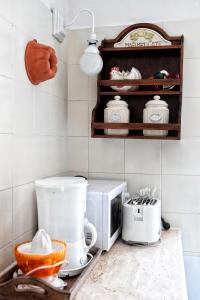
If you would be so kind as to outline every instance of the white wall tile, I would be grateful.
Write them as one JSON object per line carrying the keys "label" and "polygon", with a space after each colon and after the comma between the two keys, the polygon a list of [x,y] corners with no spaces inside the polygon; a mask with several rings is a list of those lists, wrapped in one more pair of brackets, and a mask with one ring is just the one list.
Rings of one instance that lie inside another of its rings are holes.
{"label": "white wall tile", "polygon": [[14,151],[13,158],[13,185],[15,186],[20,185],[31,182],[36,179],[36,170],[38,162],[37,163],[36,156],[36,137],[32,136],[25,135],[22,135],[18,136],[14,136],[14,140],[13,147]]}
{"label": "white wall tile", "polygon": [[25,55],[25,50],[28,42],[32,40],[33,40],[34,37],[33,37],[32,33],[26,33],[22,32],[16,28],[15,27],[15,32],[14,41],[15,45],[14,64],[14,70],[15,78],[24,82],[28,85],[32,86],[32,84],[29,80],[26,72],[25,63],[25,59],[24,61]]}
{"label": "white wall tile", "polygon": [[80,137],[69,137],[68,140],[68,149],[67,153],[68,159],[68,169],[69,171],[82,172],[88,172],[88,138]]}
{"label": "white wall tile", "polygon": [[67,50],[69,46],[69,36],[67,35],[63,42],[60,46],[61,56],[62,61],[67,64],[69,60],[68,57],[68,52]]}
{"label": "white wall tile", "polygon": [[[51,34],[52,22],[52,14],[50,10],[44,5],[43,5],[42,1],[36,1],[40,3],[34,3],[30,5],[31,7],[31,5],[35,6],[35,10],[33,6],[33,10],[34,9],[36,14],[36,18],[34,21],[34,30],[37,38],[39,42],[43,43],[48,44],[48,41],[52,39],[50,38],[53,38]],[[30,32],[30,29],[28,29],[28,32]],[[20,21],[20,25],[22,25],[21,23]],[[56,43],[58,44],[57,40]],[[19,1],[24,1],[22,0],[21,0]],[[56,40],[54,39],[53,39],[54,41]],[[33,21],[32,24],[33,26]]]}
{"label": "white wall tile", "polygon": [[200,216],[196,214],[184,214],[168,213],[162,212],[163,217],[167,220],[166,221],[170,223],[171,227],[174,227],[179,228],[182,230],[182,234],[183,246],[184,251],[195,252],[199,252],[200,246],[200,237],[198,227],[199,229],[200,223]]}
{"label": "white wall tile", "polygon": [[34,129],[34,108],[35,110],[34,101],[34,90],[32,86],[21,81],[15,81],[14,88],[14,107],[13,120],[14,124],[13,127],[14,133],[21,134],[29,134],[33,133]]}
{"label": "white wall tile", "polygon": [[184,97],[200,97],[200,92],[199,77],[200,59],[184,59],[183,70],[183,93]]}
{"label": "white wall tile", "polygon": [[200,23],[200,19],[193,19],[195,20],[188,19],[188,20],[165,22],[163,24],[164,30],[170,35],[184,35],[184,57],[187,58],[200,58],[200,55],[198,50],[200,46],[200,42],[198,38]]}
{"label": "white wall tile", "polygon": [[88,102],[86,101],[69,101],[68,104],[68,135],[71,136],[88,136]]}
{"label": "white wall tile", "polygon": [[58,119],[58,130],[57,134],[60,136],[67,136],[68,132],[68,104],[66,99],[62,100],[61,98],[58,106],[59,108]]}
{"label": "white wall tile", "polygon": [[60,60],[58,60],[57,68],[58,66],[58,68],[56,76],[52,79],[50,83],[51,83],[51,90],[52,94],[57,95],[55,96],[59,97],[63,99],[66,99],[67,97],[67,67],[65,63],[64,63]]}
{"label": "white wall tile", "polygon": [[199,189],[200,183],[200,176],[184,176],[162,175],[162,207],[163,211],[167,212],[190,213],[200,213],[200,193]]}
{"label": "white wall tile", "polygon": [[142,141],[138,140],[126,140],[125,143],[125,173],[134,173],[155,174],[160,174],[161,172],[161,145],[160,141],[156,141],[146,140]]}
{"label": "white wall tile", "polygon": [[13,20],[13,17],[14,13],[12,5],[13,1],[11,0],[5,0],[7,1],[1,0],[0,3],[0,16],[5,19],[9,21]]}
{"label": "white wall tile", "polygon": [[77,176],[78,175],[86,177],[84,178],[89,178],[88,172],[80,171],[66,171],[68,172],[64,172],[64,173],[60,175],[63,176],[71,176],[69,177],[73,176]]}
{"label": "white wall tile", "polygon": [[32,33],[33,35],[36,31],[36,25],[39,20],[38,17],[39,13],[39,9],[42,9],[43,5],[40,1],[28,1],[28,6],[26,0],[19,0],[17,1],[13,1],[12,9],[14,10],[13,20],[12,21],[17,28],[23,32],[28,33]]}
{"label": "white wall tile", "polygon": [[68,62],[71,64],[79,64],[80,58],[83,53],[84,50],[87,46],[87,41],[89,37],[89,30],[87,29],[83,30],[70,30],[68,34],[68,43],[67,47],[68,51]]}
{"label": "white wall tile", "polygon": [[2,248],[0,248],[0,271],[2,271],[11,264],[14,260],[14,256],[13,247],[10,245],[7,246]]}
{"label": "white wall tile", "polygon": [[125,180],[124,177],[124,173],[119,174],[121,173],[90,173],[88,174],[90,179],[102,179],[115,180],[119,180],[123,181]]}
{"label": "white wall tile", "polygon": [[47,134],[53,134],[52,129],[52,127],[57,127],[57,124],[55,124],[55,113],[53,105],[53,97],[49,94],[40,91],[36,93],[35,98],[35,129],[36,133],[39,133],[44,135]]}
{"label": "white wall tile", "polygon": [[24,185],[17,187],[13,189],[13,229],[14,239],[15,239],[33,228],[36,228],[37,222],[37,217],[36,198],[35,191],[33,182],[30,184]]}
{"label": "white wall tile", "polygon": [[109,39],[116,38],[119,33],[128,26],[124,25],[120,25],[118,26],[109,26],[101,27],[97,27],[95,31],[98,37],[98,40],[107,39]]}
{"label": "white wall tile", "polygon": [[183,119],[182,126],[182,130],[181,134],[183,138],[186,137],[191,137],[200,136],[200,120],[199,116],[200,112],[200,97],[198,98],[185,98],[183,99],[182,108],[182,121]]}
{"label": "white wall tile", "polygon": [[189,139],[183,139],[179,141],[172,141],[174,142],[164,141],[162,143],[162,170],[163,174],[173,174],[196,175],[200,175],[200,166],[199,162],[200,154],[200,139],[198,138],[191,138]]}
{"label": "white wall tile", "polygon": [[12,189],[8,190],[0,191],[0,248],[4,246],[6,244],[11,241],[12,237]]}
{"label": "white wall tile", "polygon": [[9,133],[13,132],[13,108],[14,102],[13,95],[14,97],[13,88],[13,84],[14,82],[12,80],[2,76],[0,76],[0,133]]}
{"label": "white wall tile", "polygon": [[89,138],[91,135],[91,128],[92,114],[94,107],[95,109],[96,102],[94,98],[92,101],[91,99],[88,103],[89,108],[88,106],[89,115],[88,120],[88,124]]}
{"label": "white wall tile", "polygon": [[68,137],[61,137],[60,140],[60,156],[59,154],[60,160],[60,168],[62,169],[59,171],[63,173],[68,171],[68,155],[67,151],[68,147]]}
{"label": "white wall tile", "polygon": [[14,59],[14,30],[12,25],[6,21],[1,18],[0,19],[0,45],[1,43],[0,52],[0,73],[1,75],[5,75],[11,77],[13,77],[14,73],[13,65]]}
{"label": "white wall tile", "polygon": [[58,132],[60,117],[60,110],[61,112],[60,102],[57,98],[57,97],[45,92],[41,91],[42,92],[37,92],[35,96],[35,130],[37,134],[50,135],[56,135]]}
{"label": "white wall tile", "polygon": [[47,176],[53,175],[59,172],[60,164],[61,157],[59,152],[60,150],[59,137],[53,136],[30,136],[23,135],[19,136],[14,136],[14,159],[13,182],[14,186],[22,185],[33,181],[39,178]]}
{"label": "white wall tile", "polygon": [[128,192],[132,195],[138,194],[139,190],[147,186],[150,187],[156,187],[157,189],[155,196],[161,199],[161,175],[157,175],[139,174],[125,174],[125,181],[127,181],[128,188]]}
{"label": "white wall tile", "polygon": [[13,161],[12,152],[13,146],[12,139],[12,135],[2,134],[0,134],[0,190],[5,189],[6,189],[12,186],[12,165]]}
{"label": "white wall tile", "polygon": [[81,72],[79,65],[68,65],[68,100],[88,100],[88,93],[89,95],[88,88],[88,77]]}
{"label": "white wall tile", "polygon": [[37,136],[35,139],[35,145],[34,156],[36,161],[34,173],[34,177],[37,179],[41,177],[51,176],[56,174],[60,171],[62,171],[61,164],[62,157],[61,156],[60,151],[61,153],[60,138],[56,136]]}
{"label": "white wall tile", "polygon": [[95,104],[97,101],[97,76],[92,76],[94,77],[89,77],[89,100]]}
{"label": "white wall tile", "polygon": [[89,139],[89,172],[98,172],[107,173],[105,172],[114,173],[124,173],[124,140],[108,139]]}

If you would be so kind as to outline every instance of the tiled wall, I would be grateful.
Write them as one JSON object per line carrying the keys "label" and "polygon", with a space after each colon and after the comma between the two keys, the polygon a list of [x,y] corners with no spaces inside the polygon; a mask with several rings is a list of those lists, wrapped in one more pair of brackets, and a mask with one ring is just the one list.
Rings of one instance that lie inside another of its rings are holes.
{"label": "tiled wall", "polygon": [[[0,0],[0,271],[6,267],[13,259],[13,246],[21,241],[30,239],[36,227],[37,222],[34,183],[35,179],[60,173],[66,171],[67,127],[67,103],[66,99],[67,75],[67,57],[66,44],[59,45],[51,36],[51,13],[40,0],[19,0],[15,1],[9,0]],[[58,58],[58,73],[55,79],[34,87],[27,78],[24,66],[24,51],[27,42],[35,38],[40,42],[53,46],[56,50]]]}
{"label": "tiled wall", "polygon": [[[185,38],[184,69],[184,85],[182,115],[182,141],[125,140],[121,139],[91,139],[90,134],[91,111],[96,101],[96,78],[89,78],[80,73],[78,64],[80,55],[85,47],[88,36],[87,30],[77,30],[71,31],[68,58],[68,70],[69,78],[68,82],[69,140],[68,154],[69,160],[69,169],[74,173],[80,173],[99,178],[111,178],[124,179],[128,182],[128,186],[131,193],[135,192],[141,187],[147,185],[155,185],[158,189],[158,194],[162,199],[163,216],[174,226],[182,228],[184,251],[190,255],[200,255],[200,235],[199,231],[200,219],[200,119],[200,41],[198,36],[200,24],[200,20],[187,20],[187,21],[158,24],[171,35],[179,35],[184,34]],[[97,28],[96,32],[99,39],[115,37],[124,27],[111,27]]]}

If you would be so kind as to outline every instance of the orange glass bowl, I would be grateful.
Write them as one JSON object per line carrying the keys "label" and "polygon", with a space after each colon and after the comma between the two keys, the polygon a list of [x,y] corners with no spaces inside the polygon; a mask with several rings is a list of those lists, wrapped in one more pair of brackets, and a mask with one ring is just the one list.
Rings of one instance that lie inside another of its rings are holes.
{"label": "orange glass bowl", "polygon": [[[52,240],[52,244],[57,243],[61,244],[61,249],[52,253],[48,254],[32,254],[19,252],[18,247],[23,244],[30,243],[30,241],[23,243],[21,243],[15,246],[15,255],[17,263],[19,267],[22,271],[25,274],[39,267],[44,266],[48,266],[53,265],[65,259],[66,249],[66,243],[62,241],[56,240]],[[61,265],[54,267],[46,269],[38,270],[31,274],[31,276],[36,277],[42,277],[51,276],[57,273],[62,265],[61,263]]]}

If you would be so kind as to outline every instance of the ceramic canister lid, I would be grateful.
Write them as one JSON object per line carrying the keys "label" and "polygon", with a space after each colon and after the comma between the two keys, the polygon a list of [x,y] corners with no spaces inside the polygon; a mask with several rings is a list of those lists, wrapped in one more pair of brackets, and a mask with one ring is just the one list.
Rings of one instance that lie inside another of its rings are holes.
{"label": "ceramic canister lid", "polygon": [[51,177],[43,179],[37,180],[35,183],[36,188],[40,188],[49,189],[60,189],[62,190],[69,187],[74,187],[82,185],[87,185],[87,181],[85,178],[81,177],[72,177],[65,176],[61,177]]}
{"label": "ceramic canister lid", "polygon": [[155,95],[153,98],[153,100],[148,101],[145,105],[145,107],[153,106],[162,107],[168,107],[168,104],[163,100],[161,100],[159,95]]}
{"label": "ceramic canister lid", "polygon": [[126,101],[121,100],[121,97],[120,96],[116,96],[115,95],[114,100],[110,100],[107,104],[107,107],[112,107],[116,106],[114,107],[119,106],[128,107],[128,103],[127,105]]}

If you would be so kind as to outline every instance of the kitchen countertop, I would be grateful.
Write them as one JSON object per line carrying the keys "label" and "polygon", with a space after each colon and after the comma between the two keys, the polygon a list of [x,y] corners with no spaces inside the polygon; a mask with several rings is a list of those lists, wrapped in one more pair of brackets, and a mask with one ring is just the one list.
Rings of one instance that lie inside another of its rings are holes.
{"label": "kitchen countertop", "polygon": [[163,300],[187,300],[187,294],[183,258],[181,235],[180,231],[175,229],[171,230],[162,233],[162,241],[160,245],[152,247],[144,246],[131,246],[126,244],[119,240],[115,243],[109,252],[103,253],[99,261],[82,287],[75,298],[77,300]]}

